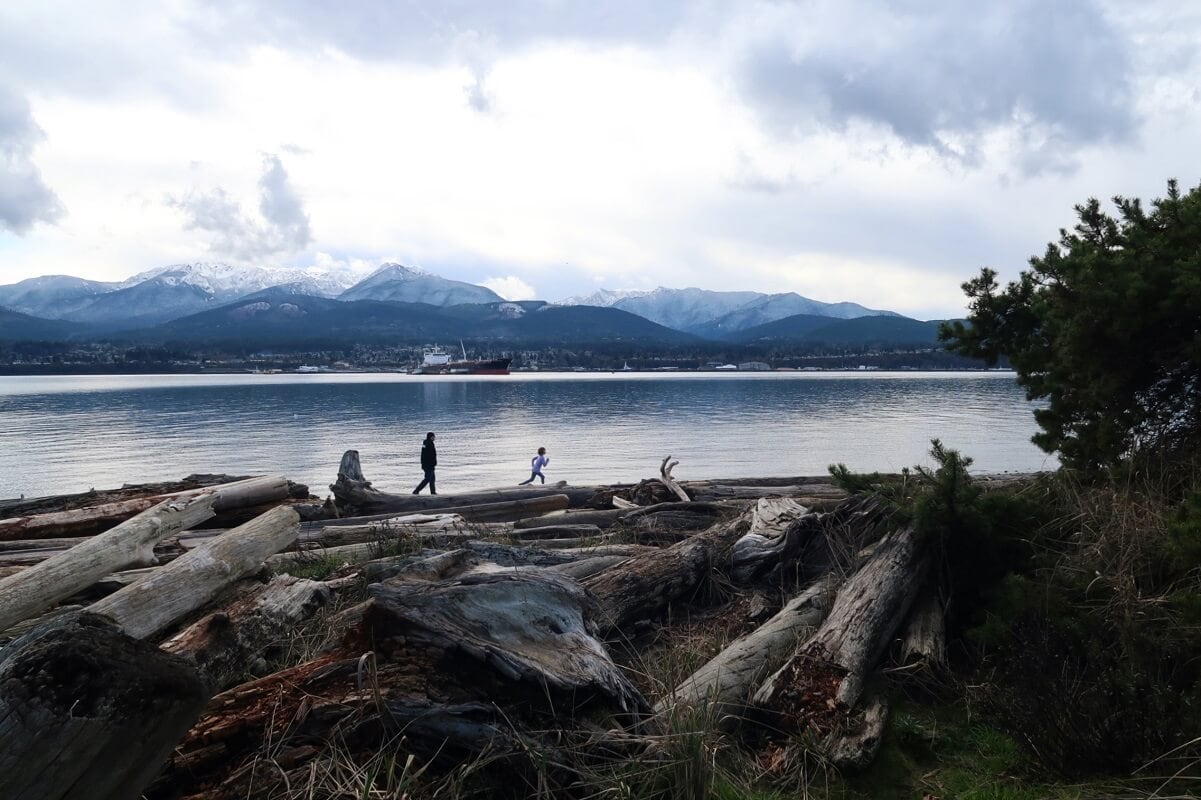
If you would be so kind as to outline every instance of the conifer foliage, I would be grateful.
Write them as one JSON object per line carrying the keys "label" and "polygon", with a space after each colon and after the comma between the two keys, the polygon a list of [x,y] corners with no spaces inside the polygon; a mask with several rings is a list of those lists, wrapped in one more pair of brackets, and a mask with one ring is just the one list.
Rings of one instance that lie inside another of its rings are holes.
{"label": "conifer foliage", "polygon": [[1115,197],[1116,217],[1105,213],[1096,198],[1075,207],[1079,221],[1070,232],[1061,228],[1059,242],[1049,244],[1043,257],[1031,257],[1030,267],[1001,291],[994,270],[987,268],[962,286],[970,301],[968,321],[943,324],[939,335],[954,351],[994,363],[1002,356],[1009,359],[1030,399],[1047,401],[1034,415],[1041,429],[1033,441],[1047,452],[1058,452],[1064,465],[1087,469],[1116,464],[1136,454],[1184,454],[1201,443],[1201,186],[1182,194],[1175,181],[1169,181],[1167,196],[1153,201],[1148,211],[1138,199]]}

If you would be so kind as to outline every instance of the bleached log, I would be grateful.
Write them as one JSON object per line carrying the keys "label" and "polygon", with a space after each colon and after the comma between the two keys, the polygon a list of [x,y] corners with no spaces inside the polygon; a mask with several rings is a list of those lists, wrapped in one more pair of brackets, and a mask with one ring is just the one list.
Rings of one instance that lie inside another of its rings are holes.
{"label": "bleached log", "polygon": [[597,510],[572,510],[551,512],[543,515],[521,519],[513,523],[515,530],[525,530],[540,527],[583,524],[592,525],[605,529],[629,512],[622,509],[599,509]]}
{"label": "bleached log", "polygon": [[567,538],[586,539],[594,539],[601,536],[601,528],[595,525],[577,524],[569,525],[551,525],[531,528],[513,529],[510,534],[514,538],[524,541],[536,541],[546,539],[563,539]]}
{"label": "bleached log", "polygon": [[582,581],[626,561],[630,556],[610,555],[604,556],[594,556],[560,565],[549,567],[550,570],[566,575],[578,581]]}
{"label": "bleached log", "polygon": [[790,601],[773,617],[750,633],[738,638],[681,683],[656,705],[655,710],[661,713],[678,704],[713,703],[719,715],[738,714],[764,678],[781,667],[790,654],[814,632],[830,608],[840,579],[831,575],[815,583]]}
{"label": "bleached log", "polygon": [[284,638],[294,625],[310,617],[331,599],[333,593],[325,584],[288,575],[281,575],[247,593],[222,609],[206,616],[162,644],[163,651],[187,658],[193,663],[208,685],[221,690],[240,680],[262,662],[265,651],[274,643]]}
{"label": "bleached log", "polygon": [[32,615],[77,592],[110,573],[129,567],[155,563],[153,546],[162,538],[199,523],[213,516],[214,495],[207,494],[185,499],[164,501],[131,519],[70,549],[57,554],[21,572],[0,580],[0,631]]}
{"label": "bleached log", "polygon": [[298,516],[291,508],[280,506],[182,556],[139,582],[124,588],[92,605],[89,610],[112,618],[132,637],[144,638],[154,635],[203,605],[225,586],[259,571],[268,557],[291,544],[297,536]]}
{"label": "bleached log", "polygon": [[734,546],[730,576],[738,585],[746,585],[758,579],[768,578],[790,568],[814,538],[822,533],[822,515],[809,512],[802,506],[788,499],[762,499],[756,507],[751,528]]}
{"label": "bleached log", "polygon": [[638,504],[615,495],[609,499],[614,508],[621,510],[630,510],[639,508]]}
{"label": "bleached log", "polygon": [[663,484],[683,502],[689,502],[693,499],[687,493],[672,476],[672,471],[674,467],[678,465],[679,461],[671,461],[672,456],[670,454],[663,459],[660,468],[660,479]]}
{"label": "bleached log", "polygon": [[736,499],[754,499],[776,497],[836,500],[842,500],[848,496],[846,491],[832,484],[811,484],[776,486],[734,485],[711,484],[702,487],[689,485],[695,499],[699,501],[710,501]]}
{"label": "bleached log", "polygon": [[200,713],[209,695],[193,669],[183,660],[123,634],[111,621],[86,614],[72,614],[45,624],[0,651],[0,773],[0,796],[10,800],[136,800],[159,771],[164,760]]}
{"label": "bleached log", "polygon": [[227,484],[184,491],[165,496],[138,498],[111,504],[0,520],[0,540],[31,539],[75,536],[103,530],[168,500],[182,501],[210,493],[213,498],[212,506],[215,513],[283,499],[289,496],[288,481],[282,476],[265,476],[247,479]]}
{"label": "bleached log", "polygon": [[695,592],[709,577],[716,564],[728,560],[733,543],[746,532],[750,523],[749,514],[734,521],[715,525],[712,529],[671,546],[639,557],[587,579],[582,583],[597,596],[601,608],[599,618],[610,628],[617,628],[635,619],[655,616],[677,598]]}
{"label": "bleached log", "polygon": [[754,700],[757,705],[773,710],[788,705],[796,681],[821,672],[834,676],[832,700],[841,708],[852,708],[859,698],[866,678],[904,620],[928,568],[928,562],[911,527],[890,535],[878,546],[866,564],[847,580],[840,590],[830,613],[817,631],[780,670],[773,674],[757,691]]}

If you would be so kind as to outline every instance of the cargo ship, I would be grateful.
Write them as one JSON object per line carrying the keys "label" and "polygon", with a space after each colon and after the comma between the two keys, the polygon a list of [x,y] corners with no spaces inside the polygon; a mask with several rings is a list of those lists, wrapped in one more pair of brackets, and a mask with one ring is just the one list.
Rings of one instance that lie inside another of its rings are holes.
{"label": "cargo ship", "polygon": [[423,350],[423,363],[409,372],[410,374],[431,375],[443,374],[466,375],[510,375],[511,359],[506,358],[468,360],[464,348],[462,360],[451,360],[450,355],[437,346]]}

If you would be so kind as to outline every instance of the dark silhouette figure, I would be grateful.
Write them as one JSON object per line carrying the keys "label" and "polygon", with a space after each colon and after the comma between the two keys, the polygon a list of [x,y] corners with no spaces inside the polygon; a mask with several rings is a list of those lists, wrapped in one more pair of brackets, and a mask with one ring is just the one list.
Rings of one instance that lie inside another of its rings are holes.
{"label": "dark silhouette figure", "polygon": [[421,467],[424,473],[424,478],[412,493],[418,495],[428,484],[431,495],[436,495],[435,478],[435,469],[437,465],[437,456],[435,444],[435,436],[434,432],[429,432],[423,442],[420,459]]}

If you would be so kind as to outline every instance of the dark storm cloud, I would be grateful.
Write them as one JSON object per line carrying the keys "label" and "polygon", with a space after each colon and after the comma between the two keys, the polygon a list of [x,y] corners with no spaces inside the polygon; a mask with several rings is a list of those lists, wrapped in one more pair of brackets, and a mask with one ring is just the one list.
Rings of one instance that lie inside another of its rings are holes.
{"label": "dark storm cloud", "polygon": [[264,171],[258,182],[260,193],[259,211],[261,219],[257,220],[248,215],[224,189],[219,187],[207,192],[192,191],[180,198],[169,198],[168,203],[182,211],[186,217],[185,229],[203,231],[211,235],[210,250],[214,254],[247,261],[272,255],[293,253],[305,249],[313,240],[310,223],[301,198],[292,186],[282,162],[275,154],[264,157]]}
{"label": "dark storm cloud", "polygon": [[58,197],[45,183],[32,159],[33,148],[45,136],[32,117],[28,101],[0,82],[0,229],[19,234],[25,233],[37,222],[52,223],[61,217],[63,209]]}
{"label": "dark storm cloud", "polygon": [[908,144],[932,148],[971,162],[980,135],[1001,127],[1017,126],[1024,155],[1019,163],[1029,171],[1070,169],[1070,151],[1081,144],[1129,140],[1135,130],[1128,45],[1091,0],[1021,0],[998,4],[910,2],[862,7],[859,14],[840,15],[841,25],[805,15],[803,5],[786,17],[792,25],[761,39],[746,52],[739,79],[747,94],[772,122],[791,130],[806,130],[818,125],[844,126],[855,120],[884,125]]}

